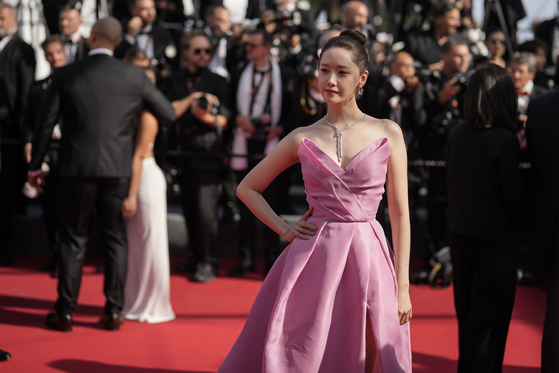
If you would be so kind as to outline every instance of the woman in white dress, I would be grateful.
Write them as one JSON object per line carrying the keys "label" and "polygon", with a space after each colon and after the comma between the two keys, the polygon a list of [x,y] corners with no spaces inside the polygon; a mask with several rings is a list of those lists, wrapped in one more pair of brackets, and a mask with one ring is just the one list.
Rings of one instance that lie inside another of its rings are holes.
{"label": "woman in white dress", "polygon": [[133,173],[128,196],[122,206],[122,215],[124,219],[129,218],[128,233],[129,252],[128,257],[128,269],[125,287],[125,301],[122,313],[126,319],[144,321],[150,323],[166,322],[175,318],[170,301],[170,278],[167,221],[166,181],[162,171],[157,165],[153,157],[153,145],[158,129],[158,123],[154,116],[145,110],[140,116],[133,164]]}

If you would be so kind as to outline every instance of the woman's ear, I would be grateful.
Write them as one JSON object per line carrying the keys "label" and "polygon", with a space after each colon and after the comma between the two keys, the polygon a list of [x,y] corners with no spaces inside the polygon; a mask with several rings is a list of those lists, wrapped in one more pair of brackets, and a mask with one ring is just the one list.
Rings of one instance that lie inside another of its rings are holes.
{"label": "woman's ear", "polygon": [[365,70],[361,75],[359,83],[361,83],[358,85],[363,86],[366,82],[369,74],[368,70]]}

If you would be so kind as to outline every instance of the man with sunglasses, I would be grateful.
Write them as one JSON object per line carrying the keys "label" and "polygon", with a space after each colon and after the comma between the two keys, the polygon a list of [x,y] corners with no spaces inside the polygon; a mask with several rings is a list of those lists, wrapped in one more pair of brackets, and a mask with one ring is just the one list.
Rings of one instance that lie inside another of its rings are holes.
{"label": "man with sunglasses", "polygon": [[188,262],[177,267],[177,271],[194,272],[194,280],[200,282],[208,282],[213,280],[217,273],[217,260],[215,254],[218,226],[217,212],[218,186],[223,168],[222,145],[222,132],[227,126],[229,114],[227,102],[229,90],[225,78],[212,72],[207,68],[212,56],[211,41],[203,30],[195,29],[184,36],[182,40],[182,49],[185,60],[185,68],[170,75],[164,85],[164,90],[171,101],[186,98],[189,102],[189,107],[185,114],[180,117],[174,129],[169,132],[169,147],[175,146],[180,150],[189,154],[180,160],[181,175],[179,181],[181,192],[181,202],[188,232],[191,256]]}

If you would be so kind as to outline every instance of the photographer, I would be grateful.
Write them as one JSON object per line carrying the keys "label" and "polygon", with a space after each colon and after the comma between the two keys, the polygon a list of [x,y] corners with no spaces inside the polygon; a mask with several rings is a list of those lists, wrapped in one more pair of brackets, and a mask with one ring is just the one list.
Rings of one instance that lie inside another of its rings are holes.
{"label": "photographer", "polygon": [[215,247],[218,230],[217,210],[218,192],[217,188],[223,166],[221,133],[228,123],[227,96],[228,89],[225,78],[211,72],[207,67],[211,59],[211,41],[203,30],[194,30],[183,37],[182,48],[186,63],[186,68],[171,74],[165,83],[165,91],[170,101],[187,98],[189,109],[179,119],[174,130],[169,131],[178,149],[193,154],[181,159],[182,174],[180,178],[181,202],[189,236],[189,244],[192,256],[186,265],[178,265],[177,270],[185,272],[194,272],[194,279],[203,283],[213,280],[217,272],[215,253]]}
{"label": "photographer", "polygon": [[389,76],[381,78],[379,83],[375,89],[371,89],[365,92],[363,101],[369,103],[369,108],[370,112],[364,111],[373,116],[385,119],[389,119],[396,122],[401,126],[408,151],[410,151],[410,145],[414,140],[416,130],[424,125],[426,121],[426,113],[424,107],[424,87],[416,74],[413,57],[406,52],[400,51],[394,55],[388,65],[389,69]]}
{"label": "photographer", "polygon": [[[447,136],[453,126],[464,119],[463,109],[467,83],[470,74],[469,69],[471,59],[468,40],[458,36],[453,36],[443,45],[441,54],[444,67],[440,73],[433,73],[425,83],[425,106],[428,118],[421,146],[424,159],[431,160],[444,160],[445,145],[447,140]],[[445,169],[441,167],[434,167],[429,169],[429,178],[427,182],[428,196],[427,200],[429,213],[428,228],[434,247],[438,250],[448,245],[446,221],[447,198]]]}
{"label": "photographer", "polygon": [[[291,92],[292,70],[276,61],[270,54],[273,36],[263,29],[257,29],[249,34],[246,45],[247,64],[237,75],[239,79],[236,85],[235,93],[237,114],[235,118],[236,127],[233,143],[233,156],[231,160],[231,168],[237,172],[238,180],[242,179],[260,160],[266,154],[270,152],[293,124],[293,111]],[[240,230],[241,260],[231,273],[232,276],[240,276],[254,269],[254,259],[256,235],[255,229],[256,219],[247,207],[241,203],[240,208],[241,217]],[[279,254],[279,236],[270,229],[264,227],[267,266],[269,269]],[[281,177],[273,181],[262,194],[276,212],[281,205],[280,196],[283,181]]]}

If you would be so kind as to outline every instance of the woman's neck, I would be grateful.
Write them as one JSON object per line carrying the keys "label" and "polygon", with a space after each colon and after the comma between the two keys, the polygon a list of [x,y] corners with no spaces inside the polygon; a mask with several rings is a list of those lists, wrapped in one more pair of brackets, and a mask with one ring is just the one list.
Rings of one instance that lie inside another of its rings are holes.
{"label": "woman's neck", "polygon": [[328,121],[336,125],[340,130],[354,123],[359,120],[363,118],[363,113],[358,107],[355,99],[351,99],[349,102],[342,104],[328,104],[328,111],[326,115]]}

